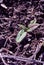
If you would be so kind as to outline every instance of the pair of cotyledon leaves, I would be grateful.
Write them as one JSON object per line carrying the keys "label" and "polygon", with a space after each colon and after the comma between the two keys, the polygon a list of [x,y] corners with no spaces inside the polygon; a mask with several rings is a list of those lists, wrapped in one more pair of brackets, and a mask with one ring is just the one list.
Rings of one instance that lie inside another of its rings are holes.
{"label": "pair of cotyledon leaves", "polygon": [[18,24],[18,26],[22,28],[17,35],[16,39],[16,43],[17,41],[18,43],[22,41],[25,37],[27,34],[27,32],[31,32],[36,29],[36,28],[40,25],[36,23],[36,18],[33,19],[35,20],[30,21],[30,25],[29,23],[28,27],[23,26],[25,25]]}

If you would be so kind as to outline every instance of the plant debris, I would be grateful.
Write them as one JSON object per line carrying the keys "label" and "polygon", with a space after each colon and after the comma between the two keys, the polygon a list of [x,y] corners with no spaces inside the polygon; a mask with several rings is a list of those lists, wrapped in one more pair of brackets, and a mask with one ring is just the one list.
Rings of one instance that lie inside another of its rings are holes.
{"label": "plant debris", "polygon": [[0,0],[0,65],[44,65],[44,0]]}

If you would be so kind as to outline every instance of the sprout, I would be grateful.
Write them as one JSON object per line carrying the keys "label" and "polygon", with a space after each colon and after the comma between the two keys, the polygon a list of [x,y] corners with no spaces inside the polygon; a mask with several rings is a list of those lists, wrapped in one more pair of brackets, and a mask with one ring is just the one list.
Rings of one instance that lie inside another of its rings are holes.
{"label": "sprout", "polygon": [[36,23],[36,18],[33,19],[35,20],[32,20],[28,26],[29,27],[25,27],[24,25],[19,24],[17,25],[23,29],[21,30],[20,30],[16,38],[16,42],[21,42],[25,37],[27,33],[27,32],[31,32],[36,29],[36,28],[40,25]]}

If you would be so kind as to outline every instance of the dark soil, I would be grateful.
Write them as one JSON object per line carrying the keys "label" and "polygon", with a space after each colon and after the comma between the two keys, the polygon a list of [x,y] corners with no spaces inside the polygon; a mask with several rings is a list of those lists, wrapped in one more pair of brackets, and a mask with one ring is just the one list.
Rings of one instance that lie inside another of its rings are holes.
{"label": "dark soil", "polygon": [[[44,65],[44,45],[41,46],[40,49],[36,47],[39,46],[44,40],[44,0],[0,0],[0,55],[1,53],[0,58],[0,65],[7,65],[5,64],[10,65]],[[21,31],[21,29],[18,25],[18,24],[22,24],[27,27],[30,22],[30,21],[34,19],[35,16],[37,20],[37,23],[41,24],[38,28],[33,31],[29,33],[27,33],[27,36],[21,41],[23,42],[17,43],[16,41],[16,37],[20,29]],[[4,3],[5,7],[1,6],[2,3],[3,5]],[[37,53],[36,54],[36,49],[38,49]],[[4,59],[5,63],[3,62]],[[35,56],[34,54],[35,52]],[[2,58],[1,56],[2,54]],[[2,59],[3,56],[3,60]],[[6,7],[8,8],[5,8]]]}

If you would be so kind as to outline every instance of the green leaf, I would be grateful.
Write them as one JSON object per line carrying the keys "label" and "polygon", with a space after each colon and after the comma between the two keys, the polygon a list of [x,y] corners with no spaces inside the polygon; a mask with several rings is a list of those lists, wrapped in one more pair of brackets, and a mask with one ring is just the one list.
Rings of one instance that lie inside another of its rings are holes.
{"label": "green leaf", "polygon": [[19,24],[17,25],[23,29],[25,29],[27,28],[23,25]]}
{"label": "green leaf", "polygon": [[30,25],[27,31],[27,32],[31,32],[36,29],[39,25],[40,24],[32,24],[34,25]]}
{"label": "green leaf", "polygon": [[27,31],[26,33],[23,29],[21,30],[20,30],[16,38],[16,42],[18,42],[18,43],[22,41],[25,37],[27,33]]}
{"label": "green leaf", "polygon": [[30,24],[36,24],[36,18],[33,19],[35,20],[30,21]]}

